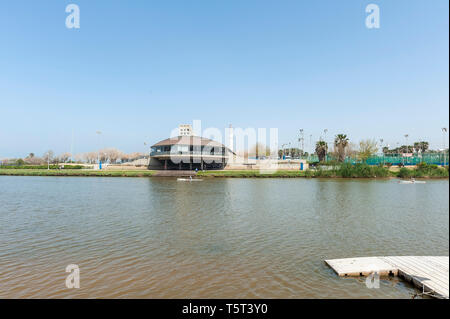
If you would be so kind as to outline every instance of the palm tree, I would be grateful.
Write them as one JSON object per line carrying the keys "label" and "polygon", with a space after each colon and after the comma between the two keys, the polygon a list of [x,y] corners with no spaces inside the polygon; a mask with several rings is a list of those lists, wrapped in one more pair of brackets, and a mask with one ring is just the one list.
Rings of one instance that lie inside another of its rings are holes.
{"label": "palm tree", "polygon": [[334,144],[337,150],[339,163],[340,162],[344,162],[345,160],[345,150],[348,145],[349,141],[349,140],[345,134],[339,134],[335,136]]}
{"label": "palm tree", "polygon": [[315,150],[320,162],[324,161],[326,155],[327,149],[327,143],[324,141],[319,141],[316,143],[316,147]]}
{"label": "palm tree", "polygon": [[416,150],[420,150],[423,153],[427,151],[429,147],[429,143],[425,141],[419,141],[421,142],[416,142],[414,143],[414,147]]}

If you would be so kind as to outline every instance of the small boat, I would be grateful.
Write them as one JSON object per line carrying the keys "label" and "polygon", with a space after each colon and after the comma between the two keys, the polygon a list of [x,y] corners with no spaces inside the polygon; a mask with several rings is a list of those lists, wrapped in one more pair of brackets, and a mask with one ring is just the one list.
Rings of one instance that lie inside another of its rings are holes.
{"label": "small boat", "polygon": [[177,178],[177,181],[182,181],[191,182],[204,181],[201,179],[194,179],[191,177],[189,178]]}
{"label": "small boat", "polygon": [[424,184],[427,182],[423,181],[417,181],[414,179],[410,180],[399,181],[400,184]]}

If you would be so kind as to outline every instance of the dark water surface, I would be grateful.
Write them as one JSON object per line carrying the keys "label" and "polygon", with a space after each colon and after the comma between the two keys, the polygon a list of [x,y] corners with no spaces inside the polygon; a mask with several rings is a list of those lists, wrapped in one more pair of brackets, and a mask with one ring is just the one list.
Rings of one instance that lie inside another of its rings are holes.
{"label": "dark water surface", "polygon": [[[410,298],[415,289],[398,279],[383,280],[380,289],[367,289],[362,278],[340,278],[324,264],[323,259],[383,255],[449,255],[449,180],[429,180],[426,184],[402,185],[393,180],[245,179],[209,179],[198,183],[181,182],[168,178],[25,177],[0,176],[0,298],[69,298],[73,297],[94,298],[371,298]],[[65,267],[70,264],[78,264],[81,274],[81,289],[65,288]]]}

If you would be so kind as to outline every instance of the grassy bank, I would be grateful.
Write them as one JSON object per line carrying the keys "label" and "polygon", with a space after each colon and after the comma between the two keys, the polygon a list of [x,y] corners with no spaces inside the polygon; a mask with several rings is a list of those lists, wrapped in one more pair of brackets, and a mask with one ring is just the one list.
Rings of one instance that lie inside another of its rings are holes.
{"label": "grassy bank", "polygon": [[16,166],[12,165],[6,166],[0,166],[0,170],[13,169],[45,169],[47,170],[48,168],[53,169],[84,169],[88,168],[82,165],[73,165],[67,164],[63,166],[64,165],[57,165],[53,164],[51,165],[22,165]]}
{"label": "grassy bank", "polygon": [[285,178],[306,177],[307,175],[307,171],[285,170],[279,170],[275,172],[271,173],[262,173],[258,170],[225,170],[223,171],[201,171],[197,173],[197,176],[202,177],[223,177],[246,178],[268,178],[281,177]]}
{"label": "grassy bank", "polygon": [[[327,169],[322,169],[301,171],[297,170],[279,170],[272,173],[262,173],[258,170],[244,170],[202,171],[198,172],[197,177],[217,177],[240,178],[289,178],[306,177],[313,178],[317,177],[330,178],[387,178],[391,177],[404,178],[449,178],[449,172],[448,167],[444,168],[431,165],[420,165],[416,168],[402,168],[398,171],[391,171],[386,167],[361,164],[354,165],[348,164],[330,167]],[[0,175],[17,176],[83,176],[118,177],[145,177],[154,175],[155,171],[147,170],[93,170],[67,169],[61,170],[55,169],[51,170],[43,169],[0,169]]]}
{"label": "grassy bank", "polygon": [[116,171],[102,170],[82,170],[76,169],[72,170],[70,169],[58,170],[54,169],[49,170],[45,169],[0,169],[0,175],[15,176],[87,176],[110,177],[144,177],[153,175],[154,171],[148,170],[144,170],[140,171],[136,170],[120,170]]}
{"label": "grassy bank", "polygon": [[364,164],[358,164],[354,165],[348,164],[344,164],[339,166],[331,167],[328,169],[322,169],[301,171],[287,170],[279,170],[272,174],[268,174],[262,173],[258,170],[250,171],[234,171],[230,170],[220,171],[211,171],[199,172],[197,176],[210,177],[255,178],[278,178],[308,177],[312,178],[316,177],[331,178],[387,178],[391,177],[406,178],[416,177],[419,178],[449,178],[449,172],[448,167],[444,168],[430,165],[423,165],[413,169],[409,168],[402,168],[396,172],[389,170],[389,168],[380,166],[372,166]]}

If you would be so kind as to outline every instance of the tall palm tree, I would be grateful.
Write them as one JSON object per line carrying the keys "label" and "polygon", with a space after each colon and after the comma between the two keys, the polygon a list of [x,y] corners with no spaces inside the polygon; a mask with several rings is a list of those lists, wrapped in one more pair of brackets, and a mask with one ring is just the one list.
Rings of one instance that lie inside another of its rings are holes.
{"label": "tall palm tree", "polygon": [[327,143],[324,141],[319,141],[316,143],[316,147],[315,150],[320,162],[324,161],[326,155],[327,149]]}
{"label": "tall palm tree", "polygon": [[335,145],[338,155],[338,159],[340,162],[344,162],[345,160],[345,150],[348,145],[349,141],[349,140],[345,134],[339,134],[335,136],[334,145]]}
{"label": "tall palm tree", "polygon": [[421,151],[423,153],[427,151],[429,147],[429,142],[423,141],[419,141],[421,142],[415,142],[414,144],[414,148]]}

